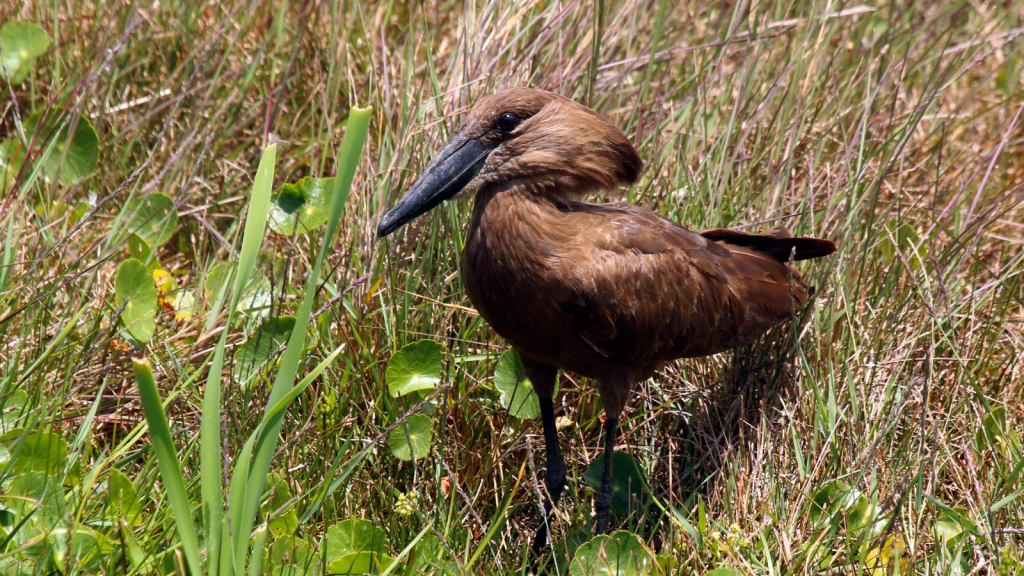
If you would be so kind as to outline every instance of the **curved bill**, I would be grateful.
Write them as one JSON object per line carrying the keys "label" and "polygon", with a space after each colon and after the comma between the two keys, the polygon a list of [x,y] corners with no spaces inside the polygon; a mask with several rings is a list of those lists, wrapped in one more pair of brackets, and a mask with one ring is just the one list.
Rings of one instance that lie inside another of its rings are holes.
{"label": "curved bill", "polygon": [[391,210],[386,213],[378,225],[377,231],[378,237],[385,237],[412,220],[424,214],[442,202],[458,194],[478,173],[483,166],[492,148],[485,147],[478,138],[466,138],[458,134],[445,147],[407,193]]}

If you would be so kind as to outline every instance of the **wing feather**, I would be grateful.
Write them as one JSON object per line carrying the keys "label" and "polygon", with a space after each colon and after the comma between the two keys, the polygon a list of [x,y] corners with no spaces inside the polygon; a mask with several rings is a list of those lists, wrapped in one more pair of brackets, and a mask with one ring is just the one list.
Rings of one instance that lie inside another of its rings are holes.
{"label": "wing feather", "polygon": [[[627,203],[593,204],[574,203],[572,210],[573,226],[590,232],[558,261],[559,288],[555,293],[564,322],[600,355],[630,364],[649,364],[673,358],[702,356],[722,351],[752,340],[786,319],[808,299],[808,289],[796,273],[777,256],[785,250],[787,258],[794,245],[785,228],[761,236],[729,231],[692,232],[654,213]],[[780,248],[764,250],[765,245]]]}

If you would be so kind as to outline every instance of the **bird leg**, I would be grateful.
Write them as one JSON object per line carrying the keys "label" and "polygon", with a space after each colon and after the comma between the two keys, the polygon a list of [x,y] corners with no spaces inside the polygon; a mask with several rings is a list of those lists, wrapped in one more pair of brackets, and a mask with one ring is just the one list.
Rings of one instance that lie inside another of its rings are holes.
{"label": "bird leg", "polygon": [[520,361],[538,396],[544,433],[546,452],[545,494],[544,501],[544,521],[535,536],[532,548],[538,556],[548,542],[549,526],[553,519],[552,511],[557,504],[565,486],[566,470],[563,457],[560,451],[558,433],[554,412],[553,399],[557,369],[536,362],[520,354]]}
{"label": "bird leg", "polygon": [[534,551],[539,553],[547,543],[549,529],[549,525],[553,519],[552,511],[557,504],[564,488],[566,477],[566,470],[563,457],[560,451],[558,433],[554,414],[553,399],[549,396],[539,396],[539,401],[544,432],[546,449],[546,461],[545,485],[547,492],[544,501],[544,522],[536,534],[533,545]]}
{"label": "bird leg", "polygon": [[596,517],[596,534],[604,534],[608,519],[613,495],[612,482],[612,459],[617,428],[617,418],[606,416],[605,431],[604,464],[600,490],[595,499]]}

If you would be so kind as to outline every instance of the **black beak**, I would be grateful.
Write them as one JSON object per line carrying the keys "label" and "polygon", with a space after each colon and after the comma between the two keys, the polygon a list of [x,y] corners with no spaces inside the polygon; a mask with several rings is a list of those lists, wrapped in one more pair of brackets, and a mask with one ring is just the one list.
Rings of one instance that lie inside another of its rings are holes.
{"label": "black beak", "polygon": [[378,237],[385,237],[412,220],[426,213],[442,202],[455,196],[478,174],[493,148],[489,148],[480,142],[479,138],[466,138],[458,134],[445,147],[402,199],[385,215],[378,225],[377,231]]}

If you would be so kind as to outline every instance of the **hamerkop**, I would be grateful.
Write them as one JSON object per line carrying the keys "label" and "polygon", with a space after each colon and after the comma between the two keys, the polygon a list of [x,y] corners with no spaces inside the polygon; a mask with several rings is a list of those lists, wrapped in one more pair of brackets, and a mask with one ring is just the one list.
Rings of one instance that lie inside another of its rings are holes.
{"label": "hamerkop", "polygon": [[837,248],[832,241],[792,237],[784,227],[759,236],[721,229],[695,233],[647,209],[625,203],[592,204],[579,201],[587,193],[623,187],[637,182],[643,164],[633,146],[619,129],[591,109],[552,93],[518,87],[481,99],[465,119],[460,132],[448,143],[405,196],[382,218],[377,231],[381,238],[463,191],[477,192],[461,262],[462,279],[469,298],[481,315],[517,352],[539,398],[547,453],[545,521],[534,542],[535,549],[546,545],[548,519],[564,488],[566,470],[560,450],[552,399],[558,369],[595,379],[606,415],[603,478],[595,503],[597,532],[605,531],[612,497],[611,466],[617,423],[632,388],[669,360],[710,355],[748,343],[784,321],[807,302],[813,292],[787,262],[830,255]]}

